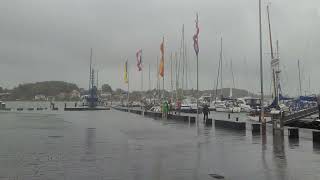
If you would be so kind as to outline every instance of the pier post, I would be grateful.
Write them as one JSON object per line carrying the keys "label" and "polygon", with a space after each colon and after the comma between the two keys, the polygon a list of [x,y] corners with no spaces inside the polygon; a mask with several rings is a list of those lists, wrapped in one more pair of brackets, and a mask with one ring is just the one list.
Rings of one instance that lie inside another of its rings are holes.
{"label": "pier post", "polygon": [[288,128],[288,137],[292,139],[299,138],[299,129],[297,128]]}
{"label": "pier post", "polygon": [[278,110],[273,110],[275,111],[271,111],[272,120],[273,126],[273,134],[275,135],[276,132],[279,131],[283,132],[284,128],[283,127],[283,113],[285,113]]}
{"label": "pier post", "polygon": [[320,131],[314,131],[312,132],[313,138],[313,143],[320,143]]}
{"label": "pier post", "polygon": [[260,133],[261,129],[261,125],[259,124],[251,124],[252,128],[252,133]]}

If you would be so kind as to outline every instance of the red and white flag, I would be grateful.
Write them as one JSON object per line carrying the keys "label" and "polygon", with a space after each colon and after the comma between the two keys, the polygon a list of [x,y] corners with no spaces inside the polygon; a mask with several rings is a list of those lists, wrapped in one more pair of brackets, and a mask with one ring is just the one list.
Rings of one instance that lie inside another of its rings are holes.
{"label": "red and white flag", "polygon": [[199,34],[198,18],[198,14],[196,14],[196,22],[195,20],[196,26],[196,32],[193,37],[194,44],[192,45],[194,45],[194,49],[197,56],[198,56],[199,50],[198,38]]}

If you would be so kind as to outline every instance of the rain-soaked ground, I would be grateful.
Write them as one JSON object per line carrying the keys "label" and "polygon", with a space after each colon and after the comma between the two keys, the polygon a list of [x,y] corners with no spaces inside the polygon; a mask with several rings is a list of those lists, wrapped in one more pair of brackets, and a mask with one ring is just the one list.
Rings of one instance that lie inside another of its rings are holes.
{"label": "rain-soaked ground", "polygon": [[250,130],[242,132],[211,127],[196,126],[170,120],[156,120],[129,113],[112,110],[111,111],[89,112],[66,112],[60,111],[56,112],[44,111],[40,113],[35,111],[26,113],[18,112],[0,113],[0,179],[28,180],[33,179],[44,180],[48,179],[87,180],[115,180],[119,179],[128,180],[132,179],[137,180],[172,180],[181,179],[200,180],[221,178],[239,180],[257,179],[262,180],[279,179],[320,179],[320,150],[314,146],[310,137],[310,132],[303,132],[299,141],[289,141],[287,136],[274,137],[269,131],[265,139],[258,135],[252,135]]}

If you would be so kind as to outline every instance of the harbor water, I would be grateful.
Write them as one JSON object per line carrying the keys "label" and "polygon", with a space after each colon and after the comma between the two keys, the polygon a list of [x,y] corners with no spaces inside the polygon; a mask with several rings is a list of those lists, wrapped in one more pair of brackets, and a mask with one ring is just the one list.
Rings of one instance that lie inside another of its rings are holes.
{"label": "harbor water", "polygon": [[[311,139],[307,132],[297,140],[288,140],[287,136],[273,136],[269,130],[265,137],[260,135],[252,135],[251,130],[241,131],[230,130],[216,127],[205,127],[201,122],[199,128],[195,125],[172,120],[154,119],[134,114],[114,110],[106,111],[62,112],[64,104],[61,102],[59,111],[5,112],[0,112],[0,179],[31,180],[61,179],[76,180],[173,180],[179,179],[188,180],[209,180],[219,176],[232,180],[243,180],[254,179],[265,180],[300,179],[309,180],[320,179],[320,148],[312,143]],[[8,102],[7,106],[11,108],[21,106],[26,107],[49,106],[48,103],[26,103]]]}

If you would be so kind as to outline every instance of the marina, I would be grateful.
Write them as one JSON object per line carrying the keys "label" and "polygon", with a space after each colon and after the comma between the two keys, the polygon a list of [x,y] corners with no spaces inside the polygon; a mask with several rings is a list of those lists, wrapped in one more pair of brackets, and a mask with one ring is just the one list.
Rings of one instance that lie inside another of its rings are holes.
{"label": "marina", "polygon": [[318,58],[319,30],[320,5],[314,1],[295,2],[287,0],[273,1],[216,1],[194,0],[188,1],[176,0],[169,3],[162,1],[111,1],[87,0],[72,2],[42,0],[28,3],[18,1],[0,1],[0,6],[11,11],[1,11],[2,28],[0,34],[5,38],[0,43],[1,66],[0,101],[0,180],[206,180],[255,180],[311,180],[320,179],[320,124],[319,63]]}

